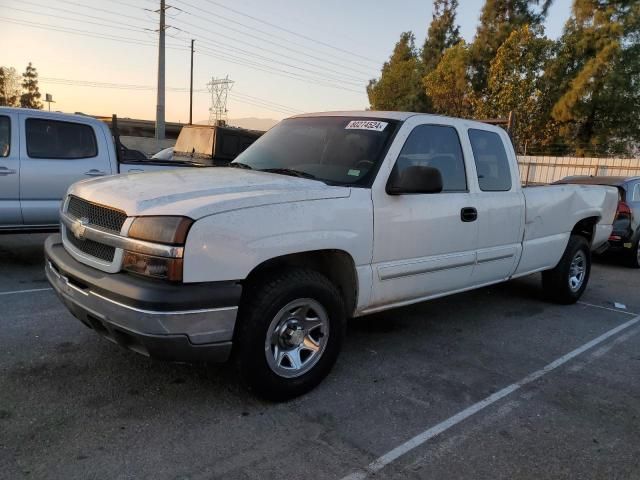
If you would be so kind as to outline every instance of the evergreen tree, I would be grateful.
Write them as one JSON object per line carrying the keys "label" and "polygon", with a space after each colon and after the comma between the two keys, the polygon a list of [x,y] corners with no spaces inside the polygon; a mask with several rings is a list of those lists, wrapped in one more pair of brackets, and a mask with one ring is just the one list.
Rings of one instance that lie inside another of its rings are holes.
{"label": "evergreen tree", "polygon": [[42,109],[44,105],[40,101],[41,95],[38,86],[38,75],[35,67],[33,67],[30,61],[23,75],[23,80],[22,85],[24,93],[20,96],[20,107],[27,108]]}
{"label": "evergreen tree", "polygon": [[424,112],[427,108],[426,96],[421,85],[422,70],[415,47],[414,35],[410,32],[404,32],[397,43],[389,60],[383,65],[380,78],[371,80],[367,88],[367,92],[371,109],[376,110],[409,111]]}
{"label": "evergreen tree", "polygon": [[0,106],[17,106],[20,94],[20,79],[14,67],[0,67]]}
{"label": "evergreen tree", "polygon": [[433,15],[421,53],[422,62],[425,70],[425,75],[436,69],[445,50],[457,44],[460,40],[459,27],[455,21],[458,4],[458,0],[433,0]]}
{"label": "evergreen tree", "polygon": [[579,155],[624,153],[640,141],[640,2],[629,0],[574,0],[572,16],[567,22],[564,33],[558,44],[556,58],[548,71],[549,81],[554,87],[556,102],[553,108],[553,116],[560,124],[560,131],[566,143]]}
{"label": "evergreen tree", "polygon": [[518,30],[514,30],[498,50],[490,65],[487,88],[483,101],[478,107],[476,115],[485,118],[507,118],[511,111],[516,115],[514,138],[517,150],[521,152],[525,150],[525,146],[537,148],[552,141],[553,132],[548,131],[555,126],[550,117],[552,103],[546,93],[546,88],[543,76],[554,42],[543,36],[541,27],[530,27],[526,25]]}
{"label": "evergreen tree", "polygon": [[432,105],[433,113],[458,117],[468,118],[473,115],[474,96],[469,75],[469,49],[465,41],[460,41],[458,44],[446,50],[436,68],[424,77],[423,84],[428,93]]}
{"label": "evergreen tree", "polygon": [[481,94],[486,87],[490,65],[498,49],[513,31],[525,25],[529,25],[535,27],[542,24],[552,0],[486,0],[482,10],[480,21],[474,41],[471,47],[470,60],[473,71],[473,83],[476,93]]}

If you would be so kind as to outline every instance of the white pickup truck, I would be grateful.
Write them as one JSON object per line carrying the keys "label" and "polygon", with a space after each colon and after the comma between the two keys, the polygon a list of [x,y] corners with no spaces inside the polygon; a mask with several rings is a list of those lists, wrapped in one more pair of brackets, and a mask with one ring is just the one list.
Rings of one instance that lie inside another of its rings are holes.
{"label": "white pickup truck", "polygon": [[539,272],[550,297],[564,304],[578,301],[588,283],[592,250],[607,244],[618,201],[616,189],[596,186],[562,185],[521,189],[516,158],[509,137],[503,129],[472,121],[420,114],[372,111],[309,114],[282,121],[225,168],[208,171],[188,169],[83,181],[71,187],[62,208],[62,233],[46,240],[46,275],[64,303],[79,320],[110,340],[142,354],[177,361],[197,362],[222,361],[234,356],[244,380],[260,394],[277,400],[308,392],[326,376],[336,359],[344,339],[346,319],[468,290]]}

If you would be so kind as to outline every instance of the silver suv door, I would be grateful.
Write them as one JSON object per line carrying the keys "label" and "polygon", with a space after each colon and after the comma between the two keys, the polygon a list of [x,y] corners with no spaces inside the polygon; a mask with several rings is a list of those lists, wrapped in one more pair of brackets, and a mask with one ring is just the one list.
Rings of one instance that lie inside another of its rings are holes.
{"label": "silver suv door", "polygon": [[22,213],[25,225],[41,226],[58,224],[60,203],[70,185],[78,181],[111,173],[109,160],[104,135],[89,122],[85,123],[53,117],[21,114],[21,123],[25,148],[21,157],[21,169],[20,184]]}
{"label": "silver suv door", "polygon": [[22,219],[20,207],[19,190],[19,177],[20,173],[19,156],[19,143],[18,126],[16,121],[17,115],[10,113],[2,113],[0,116],[0,229],[22,225]]}

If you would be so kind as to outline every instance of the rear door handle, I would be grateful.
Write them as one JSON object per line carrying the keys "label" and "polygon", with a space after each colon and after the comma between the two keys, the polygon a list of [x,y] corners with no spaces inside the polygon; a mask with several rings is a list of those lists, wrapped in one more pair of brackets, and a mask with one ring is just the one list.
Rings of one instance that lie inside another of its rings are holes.
{"label": "rear door handle", "polygon": [[96,169],[92,169],[90,170],[83,175],[90,176],[103,176],[107,175],[107,173]]}
{"label": "rear door handle", "polygon": [[16,170],[5,168],[7,167],[0,167],[0,176],[6,176],[16,174],[17,172]]}
{"label": "rear door handle", "polygon": [[466,207],[461,209],[461,218],[462,222],[472,222],[476,221],[478,217],[478,213],[475,207]]}

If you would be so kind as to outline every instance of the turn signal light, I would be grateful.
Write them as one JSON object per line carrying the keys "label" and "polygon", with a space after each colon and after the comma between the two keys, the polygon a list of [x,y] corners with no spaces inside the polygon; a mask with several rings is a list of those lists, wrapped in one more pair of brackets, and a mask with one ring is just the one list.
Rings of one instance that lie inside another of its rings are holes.
{"label": "turn signal light", "polygon": [[123,258],[123,270],[148,277],[177,282],[183,281],[183,258],[169,258],[152,256],[129,251],[125,251]]}

